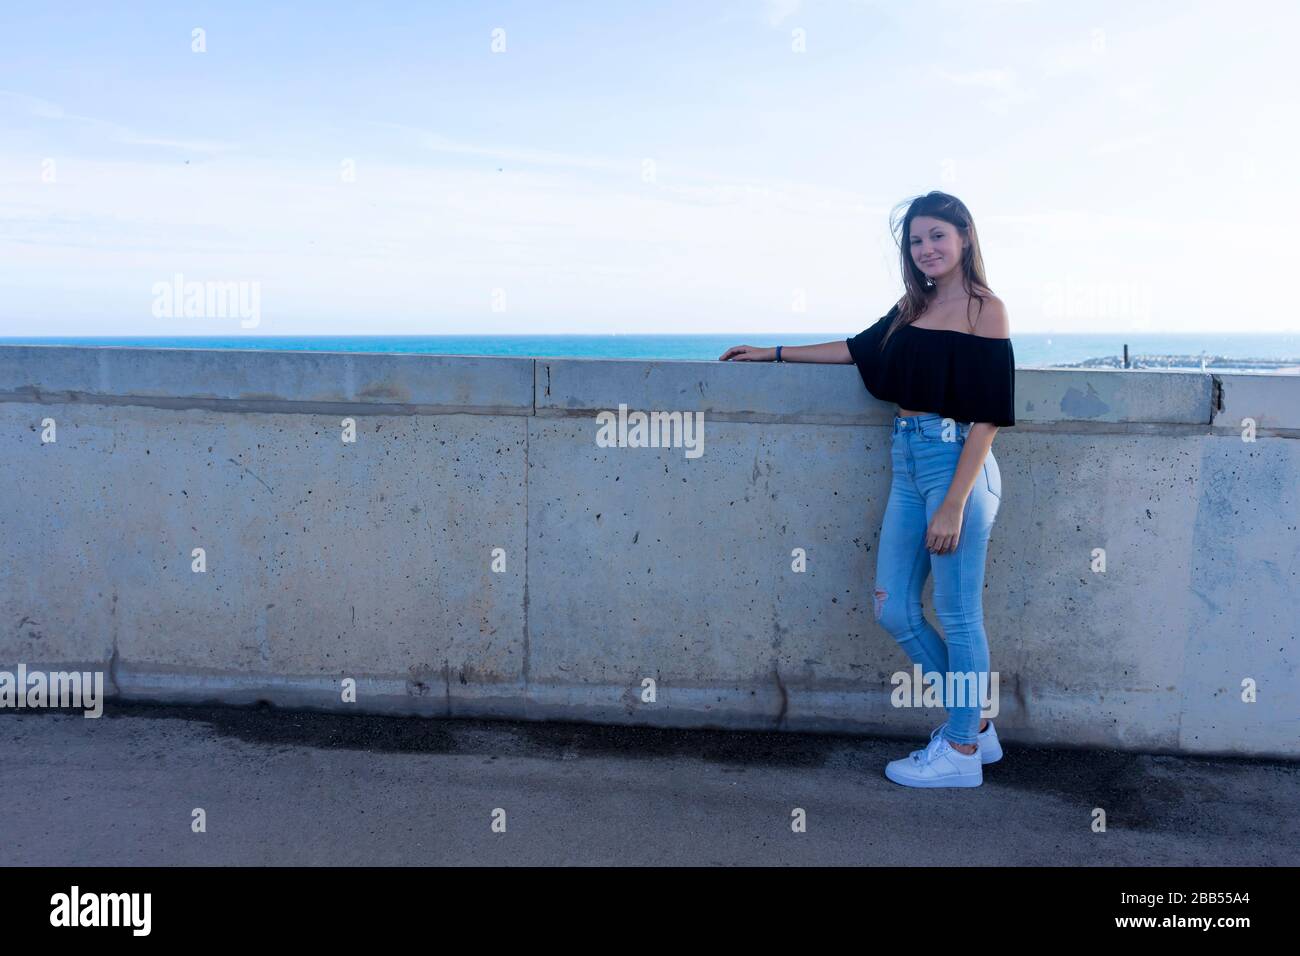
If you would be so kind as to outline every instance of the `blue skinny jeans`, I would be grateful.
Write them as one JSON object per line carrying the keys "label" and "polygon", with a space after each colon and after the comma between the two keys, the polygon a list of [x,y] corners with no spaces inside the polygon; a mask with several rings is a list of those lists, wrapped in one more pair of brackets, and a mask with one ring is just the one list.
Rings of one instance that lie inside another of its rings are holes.
{"label": "blue skinny jeans", "polygon": [[[892,439],[892,481],[878,545],[874,606],[876,618],[915,663],[920,665],[926,681],[933,672],[944,676],[944,703],[950,718],[943,734],[953,743],[974,744],[980,726],[980,698],[989,692],[989,651],[983,618],[982,595],[987,547],[1001,496],[1001,475],[991,448],[966,503],[956,549],[946,554],[930,554],[925,545],[928,524],[946,496],[971,425],[928,413],[916,416],[894,416]],[[934,573],[933,604],[944,635],[943,639],[922,613],[922,592],[928,575]],[[974,674],[975,698],[947,692],[958,685],[947,678],[950,672],[959,677]]]}

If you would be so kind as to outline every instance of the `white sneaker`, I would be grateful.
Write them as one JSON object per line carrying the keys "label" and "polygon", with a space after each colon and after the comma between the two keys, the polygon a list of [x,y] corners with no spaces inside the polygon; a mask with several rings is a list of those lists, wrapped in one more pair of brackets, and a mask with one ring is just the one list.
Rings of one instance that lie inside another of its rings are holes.
{"label": "white sneaker", "polygon": [[978,743],[975,753],[967,754],[954,750],[945,736],[936,733],[927,747],[908,756],[888,763],[884,773],[890,780],[906,786],[930,788],[945,787],[979,787],[982,783],[982,767]]}
{"label": "white sneaker", "polygon": [[[977,733],[978,752],[981,756],[981,765],[987,765],[999,761],[1003,756],[1003,751],[997,736],[993,720],[989,719],[987,729]],[[931,740],[947,726],[947,721],[931,732]],[[912,751],[912,757],[921,754],[924,748]]]}

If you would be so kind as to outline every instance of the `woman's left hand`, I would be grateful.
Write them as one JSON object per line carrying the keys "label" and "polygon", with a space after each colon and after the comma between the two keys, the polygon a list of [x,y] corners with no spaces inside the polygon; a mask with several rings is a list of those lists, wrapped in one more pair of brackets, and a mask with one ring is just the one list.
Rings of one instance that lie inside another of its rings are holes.
{"label": "woman's left hand", "polygon": [[960,534],[963,509],[945,501],[935,513],[928,526],[926,538],[926,547],[931,553],[938,554],[950,553],[956,549]]}

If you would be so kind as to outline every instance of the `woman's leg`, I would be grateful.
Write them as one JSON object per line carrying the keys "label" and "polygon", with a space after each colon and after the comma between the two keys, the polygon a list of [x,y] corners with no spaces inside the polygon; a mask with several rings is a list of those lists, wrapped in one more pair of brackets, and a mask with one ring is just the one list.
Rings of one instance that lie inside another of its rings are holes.
{"label": "woman's leg", "polygon": [[[944,733],[952,743],[975,744],[980,722],[981,701],[989,691],[989,652],[982,605],[986,555],[992,527],[1000,501],[1000,478],[990,478],[988,470],[997,468],[996,462],[985,463],[967,500],[956,549],[950,553],[929,555],[934,581],[933,601],[947,648],[947,659],[954,695],[948,702],[949,721]],[[940,482],[926,488],[927,515],[931,517],[943,501],[948,486]]]}
{"label": "woman's leg", "polygon": [[923,678],[930,673],[944,674],[948,668],[948,651],[938,633],[923,615],[922,592],[931,567],[925,539],[928,522],[926,502],[895,447],[894,472],[878,544],[874,597],[875,618],[894,638],[913,662],[921,665]]}

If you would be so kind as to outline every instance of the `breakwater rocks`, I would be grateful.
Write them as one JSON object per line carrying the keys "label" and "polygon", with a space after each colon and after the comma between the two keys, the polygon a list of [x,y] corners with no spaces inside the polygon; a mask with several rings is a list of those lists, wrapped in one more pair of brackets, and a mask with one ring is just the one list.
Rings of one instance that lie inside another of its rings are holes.
{"label": "breakwater rocks", "polygon": [[[1241,358],[1212,355],[1182,355],[1141,354],[1128,357],[1128,369],[1158,369],[1268,372],[1280,374],[1300,374],[1300,357],[1289,359],[1261,359]],[[1058,368],[1100,368],[1121,369],[1125,368],[1122,356],[1105,356],[1074,363],[1057,363],[1047,367]]]}

